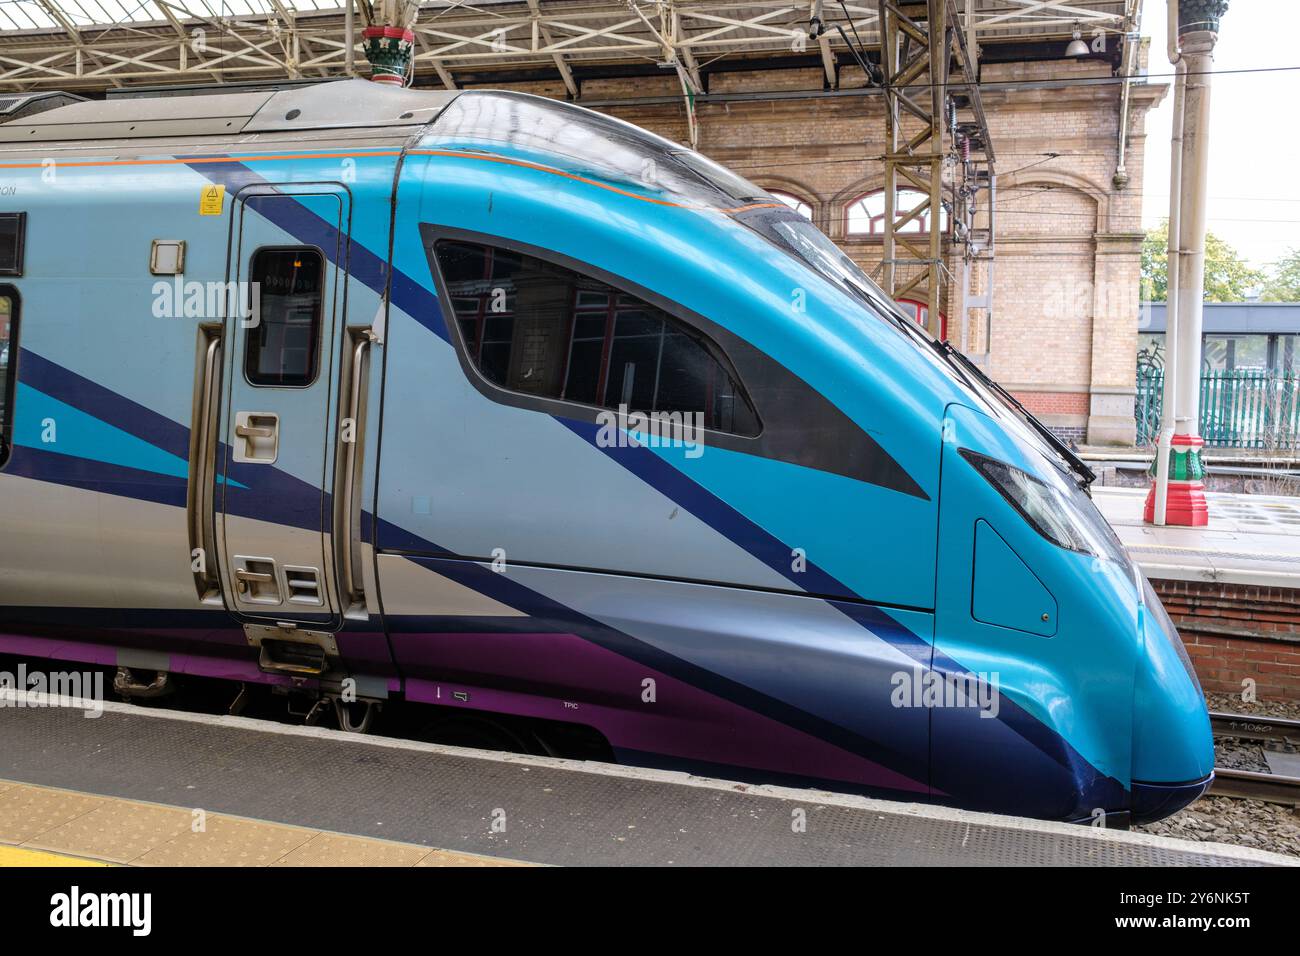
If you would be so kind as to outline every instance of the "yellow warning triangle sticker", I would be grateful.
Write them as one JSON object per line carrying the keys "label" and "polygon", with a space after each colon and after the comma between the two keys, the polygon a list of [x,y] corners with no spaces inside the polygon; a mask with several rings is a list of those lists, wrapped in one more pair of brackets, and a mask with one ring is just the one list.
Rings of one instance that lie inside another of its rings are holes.
{"label": "yellow warning triangle sticker", "polygon": [[200,215],[221,215],[223,208],[223,202],[225,190],[225,185],[213,184],[202,187],[199,208]]}

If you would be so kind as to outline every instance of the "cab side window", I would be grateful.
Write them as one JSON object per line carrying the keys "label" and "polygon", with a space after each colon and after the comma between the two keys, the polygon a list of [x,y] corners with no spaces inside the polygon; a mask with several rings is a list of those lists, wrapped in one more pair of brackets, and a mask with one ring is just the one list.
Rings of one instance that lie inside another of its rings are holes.
{"label": "cab side window", "polygon": [[730,363],[714,343],[663,310],[596,279],[521,252],[456,240],[439,240],[434,251],[454,309],[462,344],[475,367],[491,382],[513,392],[607,408],[625,405],[630,412],[700,413],[706,429],[744,436],[758,435],[759,420]]}
{"label": "cab side window", "polygon": [[0,212],[0,275],[15,276],[23,275],[25,243],[26,212]]}
{"label": "cab side window", "polygon": [[6,462],[10,454],[13,426],[13,413],[16,388],[16,367],[18,347],[17,342],[19,315],[19,302],[16,291],[10,286],[0,286],[0,467]]}

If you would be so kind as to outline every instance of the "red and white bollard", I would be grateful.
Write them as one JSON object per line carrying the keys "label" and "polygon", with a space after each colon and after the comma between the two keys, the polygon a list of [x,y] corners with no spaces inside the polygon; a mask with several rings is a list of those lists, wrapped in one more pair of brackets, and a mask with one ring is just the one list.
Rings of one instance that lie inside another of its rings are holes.
{"label": "red and white bollard", "polygon": [[[1172,437],[1168,462],[1168,485],[1164,524],[1197,527],[1208,525],[1208,510],[1204,485],[1204,468],[1200,458],[1204,442],[1199,436],[1179,434]],[[1156,523],[1156,501],[1159,484],[1155,481],[1145,501],[1144,522]]]}

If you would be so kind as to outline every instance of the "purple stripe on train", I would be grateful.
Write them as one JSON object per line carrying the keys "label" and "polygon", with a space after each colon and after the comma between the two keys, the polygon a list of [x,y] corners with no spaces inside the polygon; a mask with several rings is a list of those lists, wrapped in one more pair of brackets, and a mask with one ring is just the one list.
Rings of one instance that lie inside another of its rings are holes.
{"label": "purple stripe on train", "polygon": [[[650,752],[689,761],[721,764],[918,794],[931,792],[926,784],[613,652],[571,633],[394,633],[395,652],[404,671],[425,675],[406,679],[406,695],[409,700],[586,724],[600,731],[615,749]],[[454,693],[468,694],[468,701],[456,699]]]}

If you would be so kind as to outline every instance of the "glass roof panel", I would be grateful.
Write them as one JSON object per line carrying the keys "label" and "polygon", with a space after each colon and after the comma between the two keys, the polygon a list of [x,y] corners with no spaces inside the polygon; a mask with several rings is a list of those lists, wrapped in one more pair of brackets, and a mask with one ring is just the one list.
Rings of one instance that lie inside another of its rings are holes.
{"label": "glass roof panel", "polygon": [[[62,20],[76,27],[166,22],[161,6],[166,3],[179,20],[232,16],[238,17],[275,15],[274,0],[0,0],[0,30],[60,29]],[[1008,32],[1060,32],[1062,23],[1069,24],[1077,20],[1112,22],[1121,20],[1126,7],[1133,0],[976,0],[975,7],[982,34],[996,35]],[[421,4],[423,19],[429,19],[454,9],[470,16],[509,0],[427,0]],[[346,0],[278,0],[284,7],[303,12],[340,10]],[[714,14],[728,14],[740,20],[762,13],[766,6],[751,8],[719,0]],[[565,6],[572,6],[575,0],[542,0],[544,14],[561,14]],[[613,16],[627,16],[626,2],[607,0]],[[865,11],[869,5],[863,0],[850,0],[851,9]],[[640,0],[644,9],[652,6],[650,0]],[[692,3],[704,9],[712,6],[708,3]],[[578,5],[591,8],[590,1]],[[513,0],[522,7],[525,0]]]}
{"label": "glass roof panel", "polygon": [[[51,8],[70,24],[80,27],[165,21],[166,17],[160,9],[161,0],[10,0],[0,0],[0,30],[56,29],[63,25],[50,12]],[[179,20],[208,18],[214,16],[244,16],[273,14],[276,6],[269,0],[164,0]],[[309,11],[342,9],[343,0],[279,0],[283,6],[294,10]]]}

